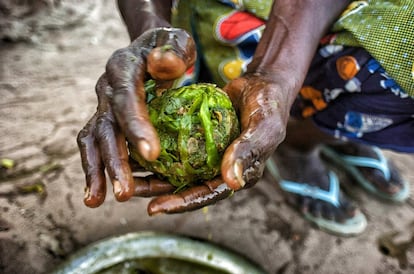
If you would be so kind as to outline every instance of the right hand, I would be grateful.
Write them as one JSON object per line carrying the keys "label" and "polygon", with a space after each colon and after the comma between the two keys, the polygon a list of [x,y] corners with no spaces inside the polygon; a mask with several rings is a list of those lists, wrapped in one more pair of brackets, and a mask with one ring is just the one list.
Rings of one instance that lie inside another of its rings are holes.
{"label": "right hand", "polygon": [[285,139],[287,126],[289,115],[290,103],[286,94],[292,89],[286,81],[276,75],[269,75],[257,72],[252,73],[250,72],[230,82],[223,88],[229,96],[238,114],[241,125],[241,133],[239,137],[233,141],[231,145],[227,148],[223,157],[221,168],[223,179],[231,189],[235,191],[250,187],[257,183],[262,176],[265,166],[266,161],[275,150],[280,143]]}
{"label": "right hand", "polygon": [[148,211],[150,215],[161,213],[178,213],[197,209],[227,198],[235,191],[246,189],[256,184],[262,176],[266,161],[276,148],[285,138],[287,122],[289,115],[290,103],[286,94],[292,89],[286,80],[274,75],[268,75],[256,73],[249,73],[228,83],[223,89],[228,93],[239,116],[242,132],[230,145],[225,151],[221,166],[221,176],[177,193],[168,194],[159,192],[154,194],[150,189],[154,190],[158,188],[154,181],[140,183],[136,188],[138,196],[143,196],[142,193],[149,193],[149,196],[157,196],[148,204]]}
{"label": "right hand", "polygon": [[[125,201],[134,195],[135,189],[134,180],[128,160],[128,152],[126,144],[126,140],[137,148],[139,153],[147,160],[155,160],[160,154],[160,143],[156,131],[149,120],[144,89],[144,82],[149,79],[149,75],[156,80],[159,87],[167,88],[171,87],[175,79],[179,77],[190,67],[194,64],[196,57],[196,51],[194,42],[187,32],[180,29],[170,28],[155,28],[144,33],[131,43],[128,47],[117,50],[110,58],[106,66],[106,71],[100,78],[96,86],[98,101],[97,111],[83,129],[79,132],[77,140],[81,155],[83,169],[86,176],[86,185],[84,203],[90,207],[96,207],[102,204],[105,198],[106,190],[105,168],[113,185],[113,191],[117,201]],[[162,59],[168,62],[158,62]]]}

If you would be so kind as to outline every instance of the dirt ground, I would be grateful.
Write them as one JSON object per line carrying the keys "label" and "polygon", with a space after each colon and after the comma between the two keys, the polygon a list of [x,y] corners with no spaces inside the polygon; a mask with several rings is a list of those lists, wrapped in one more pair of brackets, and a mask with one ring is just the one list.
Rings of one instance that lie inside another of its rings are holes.
{"label": "dirt ground", "polygon": [[[148,199],[136,198],[126,203],[117,203],[109,192],[105,204],[95,210],[83,206],[84,175],[81,170],[80,159],[76,144],[76,135],[96,109],[95,82],[102,72],[107,59],[114,50],[127,45],[129,41],[125,30],[113,1],[97,1],[80,24],[69,24],[65,27],[46,27],[39,32],[28,36],[30,42],[0,42],[0,159],[11,159],[13,164],[3,160],[0,172],[0,273],[48,273],[75,251],[97,240],[134,231],[152,230],[177,233],[204,238],[238,251],[260,264],[270,273],[414,273],[414,246],[409,244],[407,250],[399,247],[414,235],[414,198],[401,205],[384,204],[357,188],[351,190],[351,195],[359,204],[369,220],[367,231],[359,237],[343,238],[330,235],[315,228],[301,218],[299,214],[287,205],[275,183],[264,179],[251,189],[237,193],[232,197],[205,209],[179,215],[148,217],[145,210]],[[412,155],[401,155],[386,151],[387,155],[394,160],[414,190],[414,159]],[[399,233],[394,246],[381,239],[394,232]]]}

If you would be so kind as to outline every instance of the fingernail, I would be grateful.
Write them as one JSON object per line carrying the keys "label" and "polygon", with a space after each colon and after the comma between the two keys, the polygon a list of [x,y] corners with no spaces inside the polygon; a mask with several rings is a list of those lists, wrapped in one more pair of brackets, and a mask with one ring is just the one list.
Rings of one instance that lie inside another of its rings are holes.
{"label": "fingernail", "polygon": [[243,167],[242,160],[238,159],[235,163],[233,167],[233,171],[236,179],[241,187],[244,187],[245,185],[245,180],[244,182],[242,174],[243,172]]}
{"label": "fingernail", "polygon": [[130,199],[133,194],[134,188],[127,185],[122,186],[120,182],[118,180],[114,180],[113,183],[113,190],[115,197],[118,202],[124,202]]}
{"label": "fingernail", "polygon": [[147,210],[148,215],[151,216],[161,215],[162,214],[161,210],[157,209],[158,208],[148,207]]}
{"label": "fingernail", "polygon": [[100,205],[96,203],[96,199],[93,198],[95,197],[92,197],[90,188],[88,187],[85,188],[84,203],[85,205],[91,208],[95,208],[96,207]]}
{"label": "fingernail", "polygon": [[85,191],[84,198],[84,200],[89,200],[90,196],[90,188],[88,187],[86,187],[84,191]]}
{"label": "fingernail", "polygon": [[152,200],[152,201],[149,202],[147,208],[147,212],[149,216],[161,215],[163,212],[163,208]]}
{"label": "fingernail", "polygon": [[151,160],[150,157],[151,148],[148,142],[144,140],[140,140],[138,144],[138,148],[141,155],[147,160]]}
{"label": "fingernail", "polygon": [[122,190],[120,182],[118,180],[114,180],[113,183],[113,189],[114,195],[118,197],[122,192]]}

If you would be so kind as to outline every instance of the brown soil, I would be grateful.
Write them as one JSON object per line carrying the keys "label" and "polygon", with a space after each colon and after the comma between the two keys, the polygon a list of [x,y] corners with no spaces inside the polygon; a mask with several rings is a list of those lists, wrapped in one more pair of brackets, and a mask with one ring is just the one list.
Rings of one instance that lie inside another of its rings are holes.
{"label": "brown soil", "polygon": [[[260,264],[270,273],[414,273],[413,248],[403,252],[408,258],[408,264],[402,269],[398,259],[386,247],[378,248],[378,241],[382,235],[395,231],[400,231],[402,241],[414,232],[410,225],[414,220],[414,202],[412,198],[403,205],[384,204],[359,190],[353,190],[353,197],[369,218],[368,232],[356,238],[341,238],[329,235],[311,226],[286,204],[275,183],[265,179],[254,188],[237,193],[231,198],[218,203],[205,209],[179,215],[148,217],[146,213],[146,205],[149,200],[136,198],[126,203],[117,203],[109,190],[105,204],[95,210],[83,206],[84,177],[76,144],[76,135],[96,109],[94,86],[104,67],[107,59],[113,51],[128,44],[128,37],[113,1],[83,1],[83,10],[63,9],[63,1],[40,1],[51,7],[48,13],[42,15],[43,21],[36,23],[36,16],[27,18],[23,16],[30,8],[26,7],[0,22],[2,27],[0,49],[0,159],[10,159],[15,162],[10,166],[4,165],[0,170],[0,273],[47,273],[78,249],[100,239],[133,231],[152,230],[178,233],[207,239],[238,251]],[[414,173],[409,167],[414,166],[414,157],[386,152],[402,170],[405,178],[414,183]],[[3,1],[0,10],[6,12],[5,5],[12,1]],[[8,21],[14,27],[8,30],[4,28]],[[18,1],[25,4],[31,1]]]}

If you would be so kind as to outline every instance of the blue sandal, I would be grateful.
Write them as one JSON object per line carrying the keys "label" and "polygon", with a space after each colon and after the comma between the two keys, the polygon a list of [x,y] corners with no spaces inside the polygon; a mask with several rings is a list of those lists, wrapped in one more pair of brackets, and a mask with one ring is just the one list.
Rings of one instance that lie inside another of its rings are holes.
{"label": "blue sandal", "polygon": [[[279,184],[282,190],[293,194],[320,200],[330,204],[337,208],[340,206],[339,195],[340,194],[338,178],[334,172],[330,171],[329,174],[330,186],[329,191],[324,190],[314,186],[303,183],[285,180],[279,180]],[[358,210],[353,218],[348,219],[344,222],[340,223],[320,217],[314,216],[308,213],[303,214],[305,218],[315,224],[321,229],[327,232],[343,236],[352,236],[360,234],[364,231],[367,225],[367,221],[365,215]],[[266,163],[268,170],[274,178],[280,178],[275,162],[270,158]]]}
{"label": "blue sandal", "polygon": [[365,167],[374,168],[379,170],[383,173],[384,177],[387,181],[391,180],[391,173],[389,165],[387,160],[380,149],[376,147],[372,147],[377,156],[378,159],[371,158],[367,157],[355,156],[341,154],[337,152],[333,149],[327,146],[321,146],[321,153],[351,175],[354,180],[368,191],[371,193],[376,195],[381,198],[395,202],[402,202],[406,200],[409,196],[410,192],[410,188],[408,182],[403,181],[403,186],[400,192],[393,194],[393,195],[382,192],[378,189],[370,182],[366,179],[358,169],[358,167]]}

